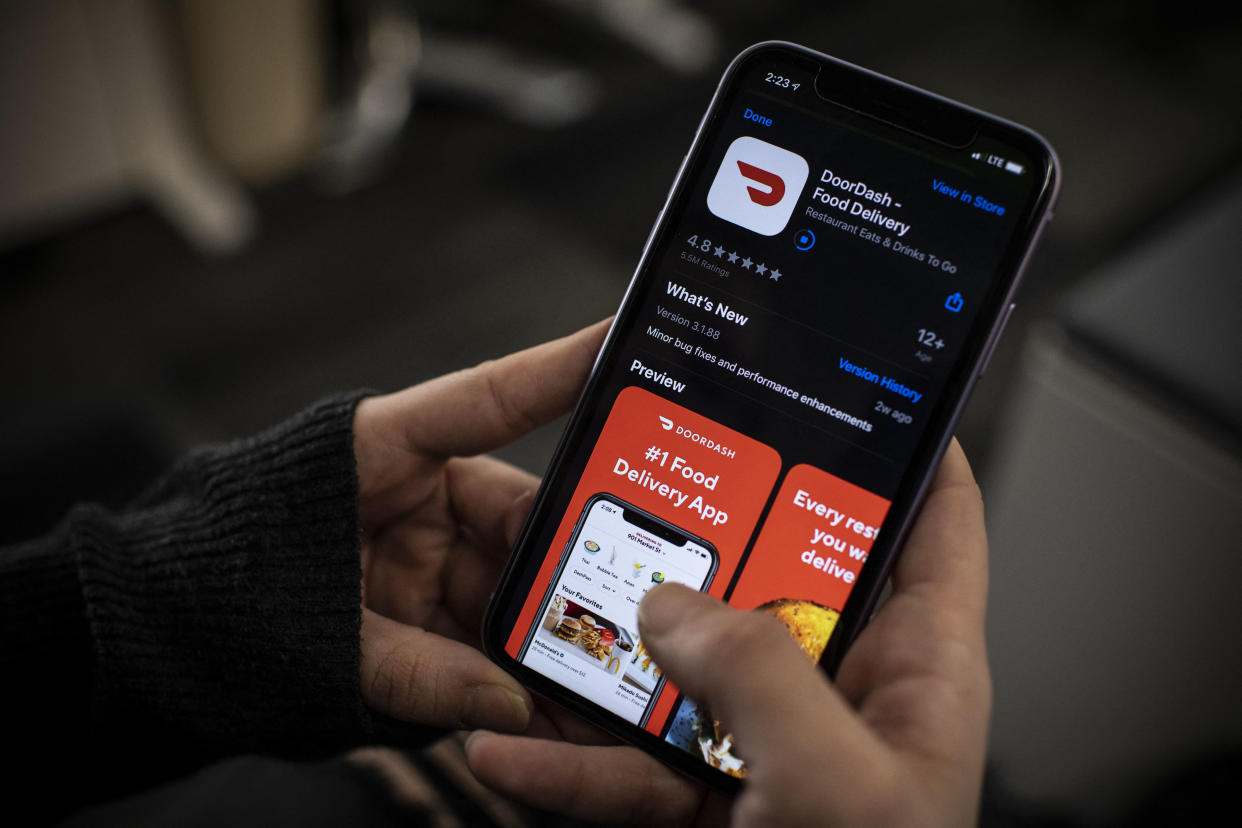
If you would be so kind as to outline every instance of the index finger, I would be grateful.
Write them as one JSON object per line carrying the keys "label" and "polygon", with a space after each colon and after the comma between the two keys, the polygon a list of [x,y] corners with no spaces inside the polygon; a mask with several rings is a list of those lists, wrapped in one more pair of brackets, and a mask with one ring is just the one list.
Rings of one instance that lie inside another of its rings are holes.
{"label": "index finger", "polygon": [[[987,537],[984,521],[984,503],[960,443],[954,439],[946,453],[900,556],[893,566],[893,595],[871,623],[882,632],[890,634],[919,655],[904,662],[906,672],[936,673],[962,667],[932,657],[944,654],[944,644],[949,641],[958,651],[956,655],[973,669],[985,661],[984,626],[987,603]],[[878,659],[890,663],[899,662],[891,641],[886,648],[890,659]],[[837,677],[842,686],[850,685],[850,679]]]}
{"label": "index finger", "polygon": [[987,542],[981,494],[961,445],[954,439],[946,452],[918,518],[912,529],[902,554],[894,566],[892,577],[895,596],[914,595],[931,603],[942,617],[953,622],[957,633],[982,631],[986,609],[987,585]]}
{"label": "index finger", "polygon": [[567,412],[578,397],[608,329],[609,320],[604,320],[574,334],[431,380],[373,401],[377,427],[400,436],[401,444],[411,451],[443,456],[468,456],[496,449]]}
{"label": "index finger", "polygon": [[893,593],[847,653],[837,677],[837,686],[889,743],[927,755],[945,757],[967,774],[981,761],[991,704],[991,688],[984,635],[987,585],[987,546],[981,495],[959,444],[952,442],[893,572]]}

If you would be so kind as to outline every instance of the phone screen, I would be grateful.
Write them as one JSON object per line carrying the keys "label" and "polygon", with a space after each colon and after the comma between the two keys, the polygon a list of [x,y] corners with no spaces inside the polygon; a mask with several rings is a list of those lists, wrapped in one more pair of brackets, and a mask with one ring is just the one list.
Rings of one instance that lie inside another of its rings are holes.
{"label": "phone screen", "polygon": [[[570,584],[583,553],[572,549],[570,575],[561,564],[563,551],[595,523],[586,506],[601,491],[699,537],[716,549],[716,573],[706,590],[739,608],[771,613],[783,621],[811,659],[819,659],[830,641],[863,625],[962,407],[1005,321],[1018,275],[1056,191],[1055,159],[1041,138],[1018,127],[795,47],[771,46],[745,52],[728,71],[659,220],[576,413],[565,435],[488,617],[488,645],[501,661],[518,660],[572,692],[565,695],[539,678],[523,680],[586,713],[585,698],[633,723],[632,710],[616,703],[607,683],[549,668],[527,643],[542,640],[548,597]],[[641,720],[645,733],[622,733],[660,752],[659,739],[737,777],[744,772],[719,724],[668,683],[655,691]],[[894,113],[860,112],[877,101],[895,101]]]}
{"label": "phone screen", "polygon": [[716,552],[709,544],[621,500],[602,493],[590,499],[562,556],[551,586],[539,610],[540,623],[530,628],[518,660],[633,724],[642,724],[663,680],[662,671],[652,661],[638,636],[637,605],[653,585],[668,581],[700,589],[707,587],[716,568]]}

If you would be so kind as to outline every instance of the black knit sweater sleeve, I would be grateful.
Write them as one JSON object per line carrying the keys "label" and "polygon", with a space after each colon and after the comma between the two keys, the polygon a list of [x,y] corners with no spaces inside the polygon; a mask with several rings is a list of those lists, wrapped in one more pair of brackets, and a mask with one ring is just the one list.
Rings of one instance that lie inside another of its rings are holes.
{"label": "black knit sweater sleeve", "polygon": [[[51,536],[0,552],[0,710],[14,748],[59,756],[59,773],[73,767],[87,776],[128,776],[136,786],[172,776],[220,756],[253,751],[298,756],[324,755],[365,739],[372,726],[359,692],[360,577],[357,490],[352,441],[352,417],[360,392],[326,400],[255,438],[195,451],[125,511],[114,515],[90,506],[76,508]],[[144,757],[121,775],[113,764],[120,755]]]}

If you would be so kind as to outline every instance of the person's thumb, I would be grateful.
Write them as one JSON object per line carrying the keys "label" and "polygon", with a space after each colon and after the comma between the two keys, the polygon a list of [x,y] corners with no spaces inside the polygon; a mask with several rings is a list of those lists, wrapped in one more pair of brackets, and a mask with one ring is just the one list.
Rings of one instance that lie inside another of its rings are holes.
{"label": "person's thumb", "polygon": [[641,639],[655,660],[675,684],[736,736],[738,748],[747,758],[748,764],[790,760],[800,755],[818,757],[823,753],[824,739],[830,737],[842,757],[870,753],[877,744],[821,670],[811,662],[781,624],[768,614],[735,610],[712,597],[672,582],[651,590],[640,604],[638,615]]}
{"label": "person's thumb", "polygon": [[480,728],[519,733],[529,725],[532,709],[530,697],[515,680],[481,653],[465,644],[393,620],[368,609],[363,609],[361,687],[364,701],[373,709],[396,719],[419,724],[457,728]]}

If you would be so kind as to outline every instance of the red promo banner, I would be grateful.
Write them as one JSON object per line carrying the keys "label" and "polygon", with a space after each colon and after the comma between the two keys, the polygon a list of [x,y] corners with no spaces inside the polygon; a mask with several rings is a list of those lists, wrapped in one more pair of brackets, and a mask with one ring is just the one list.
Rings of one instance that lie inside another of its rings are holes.
{"label": "red promo banner", "polygon": [[[619,393],[506,645],[506,652],[515,659],[576,523],[587,501],[598,492],[610,493],[710,542],[718,553],[717,571],[707,591],[722,598],[779,472],[781,460],[775,449],[641,388],[630,385]],[[658,734],[676,696],[676,690],[668,683],[654,705],[646,729]]]}
{"label": "red promo banner", "polygon": [[785,478],[729,603],[743,609],[752,609],[770,601],[782,599],[805,600],[839,611],[850,593],[890,504],[888,500],[814,467],[804,464],[793,467]]}

